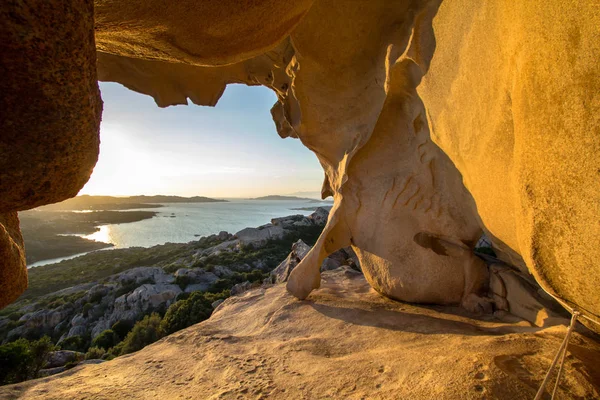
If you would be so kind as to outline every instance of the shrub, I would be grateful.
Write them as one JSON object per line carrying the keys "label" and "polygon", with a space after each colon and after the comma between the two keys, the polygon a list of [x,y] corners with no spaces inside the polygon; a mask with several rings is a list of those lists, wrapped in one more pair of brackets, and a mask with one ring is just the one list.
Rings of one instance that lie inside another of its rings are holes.
{"label": "shrub", "polygon": [[205,320],[209,318],[213,310],[211,304],[215,301],[229,296],[229,291],[224,291],[218,294],[214,294],[198,292],[193,292],[187,299],[178,301],[170,306],[163,319],[161,326],[165,333],[169,334]]}
{"label": "shrub", "polygon": [[77,361],[73,360],[75,361],[70,361],[65,364],[64,366],[65,370],[68,370],[73,368],[79,364],[79,361]]}
{"label": "shrub", "polygon": [[185,267],[180,264],[174,263],[176,264],[171,264],[167,266],[163,267],[163,270],[166,272],[164,273],[172,274],[176,272],[179,269]]}
{"label": "shrub", "polygon": [[50,351],[53,351],[55,347],[47,336],[35,341],[29,341],[25,339],[19,339],[13,342],[0,346],[0,384],[17,383],[29,379],[36,378],[43,367]]}
{"label": "shrub", "polygon": [[85,360],[96,359],[102,359],[106,352],[104,348],[94,347],[90,347],[86,353],[85,356]]}
{"label": "shrub", "polygon": [[118,355],[128,354],[139,350],[148,345],[157,341],[164,335],[161,326],[162,319],[159,314],[154,313],[149,316],[147,315],[140,321],[136,323],[120,345],[122,347]]}
{"label": "shrub", "polygon": [[7,317],[12,321],[16,321],[20,319],[23,314],[19,312],[13,312]]}
{"label": "shrub", "polygon": [[82,336],[76,335],[67,338],[59,343],[61,349],[66,350],[70,350],[74,351],[85,352],[87,348],[87,342]]}
{"label": "shrub", "polygon": [[134,325],[135,324],[131,321],[127,320],[119,320],[113,324],[111,328],[118,336],[119,340],[123,340],[132,329]]}
{"label": "shrub", "polygon": [[97,337],[92,340],[91,346],[100,348],[107,349],[111,348],[121,341],[120,337],[112,329],[108,329],[99,334]]}
{"label": "shrub", "polygon": [[190,277],[186,275],[181,275],[176,277],[174,283],[177,285],[183,290],[188,286],[191,281]]}
{"label": "shrub", "polygon": [[191,293],[187,292],[180,292],[176,297],[176,301],[183,300],[185,300],[190,297]]}

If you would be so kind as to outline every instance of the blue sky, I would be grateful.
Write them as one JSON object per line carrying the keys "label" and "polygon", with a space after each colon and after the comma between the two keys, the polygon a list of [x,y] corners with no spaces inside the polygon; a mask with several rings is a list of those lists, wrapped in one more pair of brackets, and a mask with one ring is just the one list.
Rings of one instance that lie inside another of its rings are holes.
{"label": "blue sky", "polygon": [[186,196],[199,195],[218,197],[253,197],[270,194],[287,194],[300,191],[320,191],[323,173],[315,155],[307,149],[296,139],[281,139],[277,134],[269,111],[277,97],[267,88],[241,85],[229,85],[216,107],[184,106],[174,106],[162,109],[156,106],[152,98],[129,90],[116,83],[100,83],[104,107],[102,119],[100,156],[91,178],[79,194],[107,195],[166,194]]}

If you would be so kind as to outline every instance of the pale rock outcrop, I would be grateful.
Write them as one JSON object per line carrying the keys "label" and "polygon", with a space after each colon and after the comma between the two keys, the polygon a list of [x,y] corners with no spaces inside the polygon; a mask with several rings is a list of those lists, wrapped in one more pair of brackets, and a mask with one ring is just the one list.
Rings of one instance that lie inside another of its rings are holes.
{"label": "pale rock outcrop", "polygon": [[215,282],[220,278],[212,272],[208,272],[200,268],[194,268],[192,269],[180,269],[176,271],[174,275],[176,279],[179,278],[184,278],[188,283],[184,291],[189,293],[196,291],[205,291]]}
{"label": "pale rock outcrop", "polygon": [[280,225],[267,224],[256,228],[246,228],[234,234],[242,245],[259,247],[265,244],[270,240],[280,239],[284,236],[285,232],[284,228]]}
{"label": "pale rock outcrop", "polygon": [[165,273],[164,269],[157,267],[136,267],[119,274],[112,276],[109,280],[123,284],[130,282],[138,283],[146,281],[151,281],[157,284],[166,284],[173,283],[175,279],[173,275]]}
{"label": "pale rock outcrop", "polygon": [[[311,250],[311,247],[305,243],[300,239],[292,245],[291,251],[286,259],[281,262],[276,268],[272,270],[268,279],[267,283],[277,284],[287,282],[291,272]],[[323,271],[333,270],[345,266],[351,266],[358,270],[358,260],[350,247],[345,249],[341,249],[333,253],[323,260],[320,270]]]}
{"label": "pale rock outcrop", "polygon": [[[208,320],[173,334],[135,353],[97,365],[78,366],[64,374],[0,387],[0,398],[37,399],[137,398],[141,397],[172,398],[248,398],[295,399],[308,398],[354,399],[367,398],[428,400],[433,399],[493,399],[532,400],[566,332],[564,325],[543,329],[516,322],[501,322],[488,316],[476,320],[456,307],[432,308],[400,303],[384,298],[374,291],[359,272],[349,269],[323,272],[323,286],[311,294],[311,301],[299,301],[287,293],[283,285],[255,289],[228,299],[219,306]],[[597,398],[600,394],[596,378],[600,373],[600,345],[577,331],[573,333],[557,398]]]}
{"label": "pale rock outcrop", "polygon": [[57,350],[49,353],[46,363],[44,367],[46,369],[59,367],[63,366],[69,362],[74,362],[83,361],[85,357],[84,353],[68,350]]}
{"label": "pale rock outcrop", "polygon": [[178,285],[161,283],[159,284],[145,284],[138,287],[130,294],[125,294],[117,298],[114,303],[114,309],[109,318],[110,323],[112,324],[120,320],[136,321],[138,317],[147,313],[151,310],[163,306],[168,307],[182,291]]}
{"label": "pale rock outcrop", "polygon": [[269,278],[270,282],[275,284],[279,283],[286,282],[291,272],[297,265],[306,255],[310,251],[311,247],[306,244],[301,240],[299,240],[293,244],[291,251],[287,258],[280,263],[275,269],[271,271]]}

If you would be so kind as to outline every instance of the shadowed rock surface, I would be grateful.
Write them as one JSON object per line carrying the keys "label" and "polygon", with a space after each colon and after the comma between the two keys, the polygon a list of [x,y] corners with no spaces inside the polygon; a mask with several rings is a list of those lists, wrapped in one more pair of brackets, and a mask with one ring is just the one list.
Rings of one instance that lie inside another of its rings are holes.
{"label": "shadowed rock surface", "polygon": [[[0,398],[21,399],[187,398],[225,399],[248,398],[298,399],[323,397],[341,399],[382,398],[469,398],[532,399],[567,328],[560,326],[548,329],[532,328],[526,324],[494,322],[469,318],[458,308],[426,308],[395,302],[384,298],[371,289],[360,273],[347,268],[323,272],[323,286],[312,294],[310,301],[299,301],[287,293],[283,285],[255,289],[225,301],[207,321],[171,335],[136,353],[97,365],[79,366],[55,376],[0,388]],[[599,395],[600,346],[575,332],[565,366],[565,378],[559,388],[559,398],[593,398]]]}

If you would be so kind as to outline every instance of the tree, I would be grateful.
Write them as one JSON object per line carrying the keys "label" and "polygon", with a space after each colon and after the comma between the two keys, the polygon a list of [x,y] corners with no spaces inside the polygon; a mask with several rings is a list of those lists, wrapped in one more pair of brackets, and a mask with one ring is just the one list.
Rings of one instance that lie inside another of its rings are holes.
{"label": "tree", "polygon": [[92,340],[91,347],[97,347],[105,349],[105,350],[113,347],[120,342],[120,338],[112,329],[108,329],[99,334],[97,337]]}
{"label": "tree", "polygon": [[224,290],[219,293],[197,292],[193,292],[190,296],[183,300],[179,300],[170,306],[163,319],[162,327],[166,335],[174,332],[185,328],[208,319],[211,315],[213,310],[212,305],[213,302],[224,299],[230,296],[229,290]]}
{"label": "tree", "polygon": [[207,299],[204,293],[200,292],[193,292],[187,299],[178,301],[169,307],[162,321],[162,327],[166,334],[170,334],[174,332],[185,328],[209,318],[212,312],[212,302]]}
{"label": "tree", "polygon": [[35,341],[29,341],[23,338],[7,344],[0,346],[0,384],[17,383],[29,379],[36,378],[46,362],[49,352],[54,350],[55,347],[46,335],[40,339]]}
{"label": "tree", "polygon": [[94,347],[90,347],[86,353],[85,358],[86,360],[95,359],[102,359],[106,352],[104,348]]}
{"label": "tree", "polygon": [[71,336],[65,339],[59,343],[61,349],[65,350],[69,350],[83,352],[87,350],[89,343],[82,337],[78,335],[74,335],[76,336]]}
{"label": "tree", "polygon": [[120,340],[123,340],[126,336],[131,330],[132,330],[134,323],[128,320],[119,320],[113,324],[111,328],[118,336]]}
{"label": "tree", "polygon": [[161,319],[160,315],[156,313],[152,313],[150,316],[146,315],[143,319],[135,324],[132,330],[128,333],[123,342],[119,344],[120,349],[119,356],[137,351],[150,344],[155,342],[164,336],[163,330],[161,327]]}

